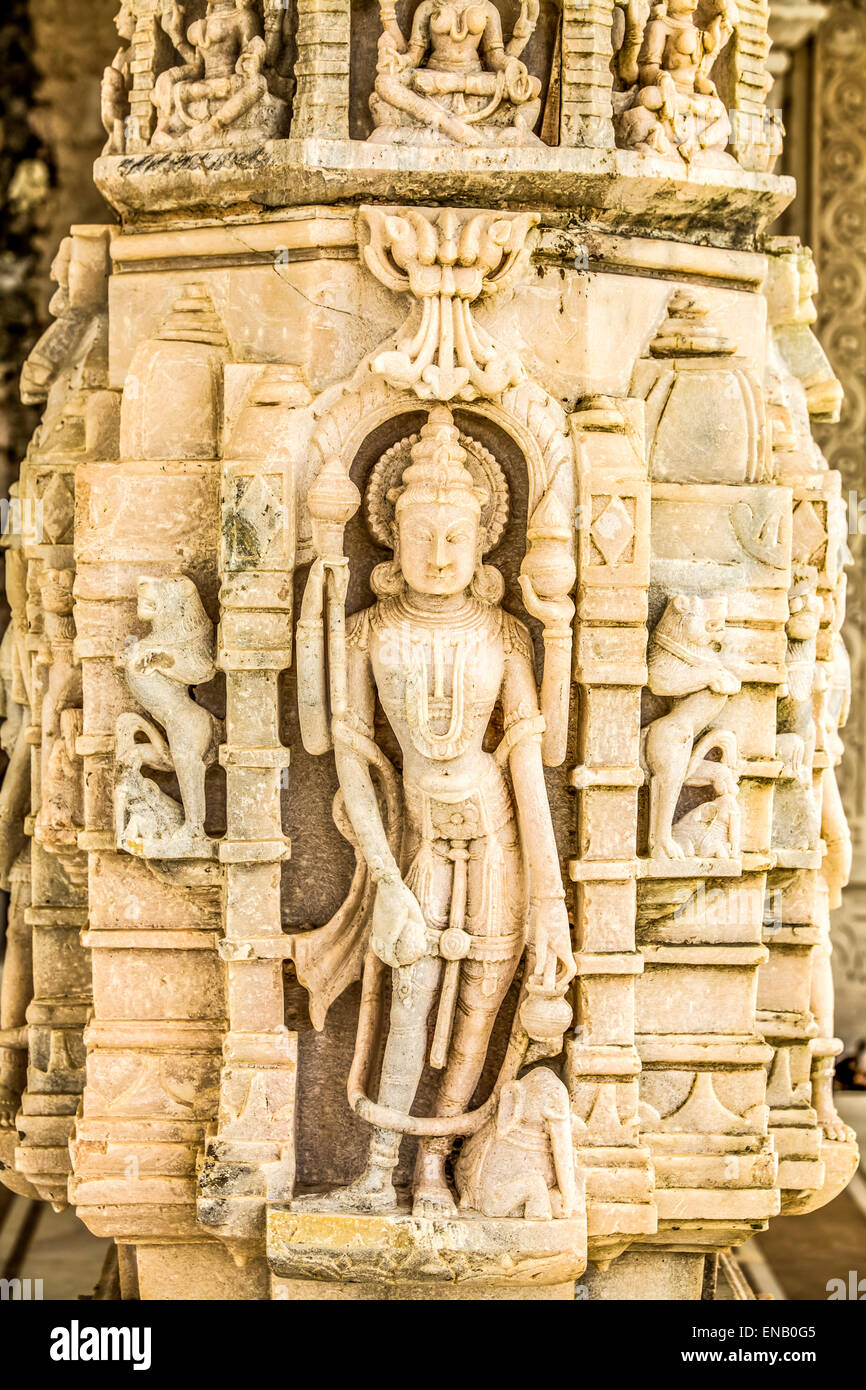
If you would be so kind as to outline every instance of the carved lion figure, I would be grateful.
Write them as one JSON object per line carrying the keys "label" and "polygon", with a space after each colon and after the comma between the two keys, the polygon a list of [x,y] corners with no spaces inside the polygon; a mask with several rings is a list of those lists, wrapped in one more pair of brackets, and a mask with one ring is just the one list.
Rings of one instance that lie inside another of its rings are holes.
{"label": "carved lion figure", "polygon": [[[171,765],[176,773],[185,815],[182,833],[185,842],[205,841],[205,770],[215,756],[219,722],[190,696],[189,688],[210,681],[216,673],[214,631],[193,581],[183,575],[174,575],[160,578],[143,577],[138,583],[138,617],[152,625],[150,635],[133,641],[122,660],[130,690],[143,709],[165,729]],[[159,739],[154,740],[153,758],[145,754],[140,760],[158,768],[165,765]]]}
{"label": "carved lion figure", "polygon": [[[736,763],[736,742],[730,731],[718,730],[702,738],[716,721],[730,695],[736,694],[742,685],[718,653],[725,627],[727,604],[726,598],[678,594],[671,597],[650,639],[648,655],[648,682],[651,693],[671,699],[671,709],[648,726],[644,734],[643,756],[650,783],[649,849],[652,856],[680,859],[687,849],[675,838],[673,824],[678,800],[684,785],[713,787],[719,795],[730,794],[731,777],[724,773]],[[704,755],[714,748],[721,750],[723,764],[709,760]]]}

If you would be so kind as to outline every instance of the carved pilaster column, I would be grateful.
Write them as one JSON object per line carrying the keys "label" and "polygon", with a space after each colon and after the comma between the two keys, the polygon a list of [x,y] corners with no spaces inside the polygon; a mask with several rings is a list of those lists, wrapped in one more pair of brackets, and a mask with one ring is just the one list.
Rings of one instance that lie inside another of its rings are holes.
{"label": "carved pilaster column", "polygon": [[348,0],[297,0],[297,58],[295,67],[296,89],[291,130],[291,138],[349,139],[349,93],[351,10]]}
{"label": "carved pilaster column", "polygon": [[279,673],[291,664],[295,538],[294,462],[299,453],[292,413],[309,402],[309,392],[294,368],[258,369],[239,418],[223,469],[220,664],[226,675],[226,741],[219,755],[227,776],[227,834],[219,849],[226,876],[225,933],[220,952],[227,963],[229,1030],[224,1043],[217,1136],[208,1142],[198,1201],[198,1219],[239,1253],[253,1249],[263,1236],[267,1203],[291,1199],[295,1172],[294,1141],[297,1040],[284,1024],[283,962],[289,943],[281,928],[281,863],[291,849],[281,830],[281,791],[290,757],[279,736]]}
{"label": "carved pilaster column", "polygon": [[591,397],[570,417],[580,480],[577,676],[579,695],[578,762],[571,779],[577,791],[577,855],[569,867],[576,886],[578,986],[577,1031],[567,1047],[566,1076],[572,1100],[586,1127],[578,1141],[587,1183],[587,1212],[591,1259],[613,1257],[637,1234],[656,1230],[652,1166],[648,1150],[639,1143],[637,1110],[639,1061],[634,1039],[634,980],[644,966],[635,946],[636,834],[638,789],[643,779],[639,758],[640,692],[646,677],[646,612],[649,571],[649,487],[643,450],[643,415],[641,403]]}
{"label": "carved pilaster column", "polygon": [[72,612],[74,508],[78,471],[86,459],[86,417],[89,401],[107,382],[107,270],[111,228],[80,225],[61,246],[52,268],[59,287],[50,305],[57,318],[34,349],[22,373],[22,396],[45,402],[45,415],[22,467],[20,486],[23,509],[22,553],[27,566],[26,657],[32,721],[24,735],[31,748],[31,808],[26,828],[33,837],[30,856],[31,896],[23,918],[31,933],[33,996],[27,1008],[28,1072],[17,1125],[16,1166],[42,1198],[64,1207],[70,1163],[68,1141],[84,1081],[83,1031],[91,1001],[90,959],[80,936],[87,923],[87,862],[77,845],[82,800],[81,765],[75,747],[81,724],[81,674],[74,648],[75,628]]}
{"label": "carved pilaster column", "polygon": [[[86,721],[81,746],[94,778],[83,839],[88,850],[92,905],[88,937],[93,959],[94,1009],[87,1031],[87,1083],[72,1142],[75,1168],[72,1196],[82,1221],[97,1234],[112,1234],[126,1250],[123,1262],[125,1296],[152,1296],[183,1260],[187,1274],[204,1244],[223,1254],[195,1223],[195,1172],[208,1123],[215,1117],[226,1004],[217,944],[221,918],[219,870],[214,858],[174,858],[168,836],[163,857],[126,851],[128,824],[115,800],[117,738],[122,720],[143,719],[129,683],[129,659],[142,627],[135,608],[142,577],[158,592],[201,595],[199,628],[208,623],[201,600],[215,611],[216,551],[225,334],[204,287],[169,285],[157,305],[152,336],[142,335],[125,370],[119,459],[89,461],[80,470],[76,542],[78,647],[84,667]],[[145,778],[150,799],[137,805],[140,841],[150,843],[148,818],[172,800]],[[168,626],[175,629],[187,616],[173,610]],[[184,646],[191,647],[195,636],[190,621]]]}
{"label": "carved pilaster column", "polygon": [[726,59],[731,66],[731,148],[743,168],[762,171],[772,167],[781,152],[783,134],[780,123],[774,112],[766,106],[766,97],[772,86],[772,78],[766,69],[770,48],[769,27],[770,0],[737,0],[738,19]]}
{"label": "carved pilaster column", "polygon": [[128,153],[140,153],[148,148],[155,126],[155,110],[152,99],[162,49],[169,47],[159,22],[160,0],[135,0],[135,29],[129,52],[130,83],[129,92],[129,121],[126,129],[125,148]]}
{"label": "carved pilaster column", "polygon": [[611,34],[615,7],[611,0],[594,0],[589,5],[574,0],[564,0],[562,11],[562,46],[560,144],[564,146],[586,146],[610,148],[614,145],[611,96],[613,81],[611,70],[612,49]]}

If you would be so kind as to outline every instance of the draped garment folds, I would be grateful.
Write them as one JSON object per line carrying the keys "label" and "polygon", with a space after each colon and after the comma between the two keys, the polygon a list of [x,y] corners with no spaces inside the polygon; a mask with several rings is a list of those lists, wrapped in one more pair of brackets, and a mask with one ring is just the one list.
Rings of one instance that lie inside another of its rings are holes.
{"label": "draped garment folds", "polygon": [[[456,882],[465,901],[461,924],[472,940],[467,954],[473,976],[480,968],[482,993],[495,990],[502,962],[518,957],[523,947],[526,910],[513,796],[507,769],[509,751],[522,735],[539,733],[543,722],[537,709],[521,712],[493,755],[483,754],[482,772],[468,786],[435,771],[404,787],[395,769],[371,737],[372,732],[353,711],[334,723],[334,736],[367,761],[381,788],[386,832],[403,877],[420,904],[427,926],[428,954],[439,955],[439,937],[454,922],[453,895]],[[328,924],[294,937],[293,954],[297,977],[309,993],[311,1021],[320,1030],[334,1000],[361,975],[369,941],[376,889],[349,822],[341,791],[334,798],[334,824],[355,849],[356,866],[348,895]],[[366,650],[371,623],[388,623],[395,600],[385,599],[355,617],[350,623],[349,642]],[[528,643],[521,625],[501,608],[484,605],[483,620],[499,627],[506,651]],[[407,702],[424,697],[410,671],[407,677]]]}

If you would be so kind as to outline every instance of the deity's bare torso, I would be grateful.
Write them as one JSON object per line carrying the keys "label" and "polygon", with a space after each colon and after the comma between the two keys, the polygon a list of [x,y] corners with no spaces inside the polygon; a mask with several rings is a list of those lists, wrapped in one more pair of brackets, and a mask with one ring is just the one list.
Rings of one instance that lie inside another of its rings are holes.
{"label": "deity's bare torso", "polygon": [[[498,14],[491,4],[480,4],[475,0],[458,0],[447,4],[432,3],[421,8],[429,13],[429,29],[433,50],[426,66],[440,71],[463,70],[481,70],[482,66],[478,51],[492,23],[499,30]],[[501,32],[498,41],[501,47]]]}
{"label": "deity's bare torso", "polygon": [[210,8],[206,17],[191,26],[187,37],[203,61],[205,81],[233,76],[238,61],[247,43],[259,33],[259,25],[253,13],[248,9],[239,9],[233,4],[224,4],[217,7]]}
{"label": "deity's bare torso", "polygon": [[383,710],[403,753],[404,782],[408,785],[428,786],[431,777],[457,780],[478,772],[480,762],[493,764],[493,756],[483,751],[483,742],[504,681],[506,624],[518,626],[501,611],[472,599],[451,615],[448,627],[443,626],[440,614],[427,620],[404,599],[383,600],[362,615],[354,631],[369,630],[369,651],[371,671]]}

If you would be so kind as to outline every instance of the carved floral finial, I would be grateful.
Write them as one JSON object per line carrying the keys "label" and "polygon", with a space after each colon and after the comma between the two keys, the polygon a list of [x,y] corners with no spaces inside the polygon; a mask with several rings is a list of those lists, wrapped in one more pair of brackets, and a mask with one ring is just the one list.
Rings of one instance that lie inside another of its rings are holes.
{"label": "carved floral finial", "polygon": [[334,561],[342,559],[342,544],[345,527],[360,505],[360,493],[345,471],[338,457],[332,456],[326,462],[308,491],[308,504],[312,520],[314,549],[321,558]]}
{"label": "carved floral finial", "polygon": [[531,249],[529,234],[540,219],[537,213],[505,214],[490,213],[464,214],[446,208],[432,217],[418,209],[396,215],[377,208],[365,208],[364,212],[371,238],[363,253],[366,264],[378,280],[396,292],[409,291],[421,305],[420,326],[403,326],[392,349],[375,356],[371,368],[398,390],[412,389],[422,400],[472,400],[480,396],[494,396],[523,379],[524,370],[516,352],[500,346],[472,318],[471,305],[478,299],[512,287],[527,268]]}

